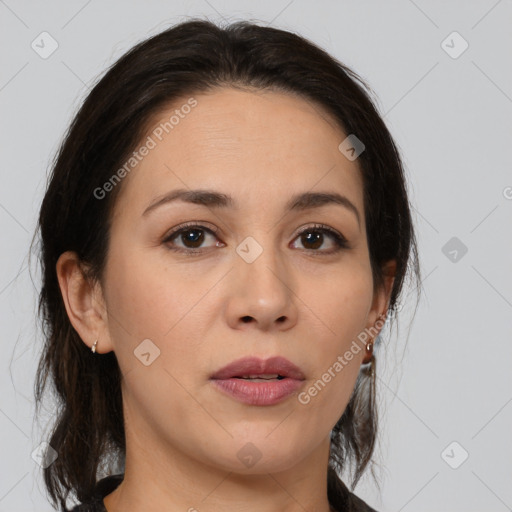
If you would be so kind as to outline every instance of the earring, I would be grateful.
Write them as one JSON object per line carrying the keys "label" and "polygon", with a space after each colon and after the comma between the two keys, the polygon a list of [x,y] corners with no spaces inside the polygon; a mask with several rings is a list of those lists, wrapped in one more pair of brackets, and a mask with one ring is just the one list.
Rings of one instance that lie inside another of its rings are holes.
{"label": "earring", "polygon": [[91,349],[91,350],[94,354],[96,351],[96,346],[98,342],[98,340],[96,340],[92,346]]}
{"label": "earring", "polygon": [[366,346],[366,354],[367,354],[363,361],[363,364],[367,364],[371,362],[373,359],[373,340],[372,340],[368,342]]}

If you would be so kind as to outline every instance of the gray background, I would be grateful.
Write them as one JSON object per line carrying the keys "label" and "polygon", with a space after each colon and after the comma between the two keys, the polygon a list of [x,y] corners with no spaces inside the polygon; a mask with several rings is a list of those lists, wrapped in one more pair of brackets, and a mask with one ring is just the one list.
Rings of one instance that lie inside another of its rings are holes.
{"label": "gray background", "polygon": [[[379,356],[379,400],[382,422],[379,449],[381,492],[366,477],[355,492],[380,511],[512,511],[512,443],[510,439],[512,415],[512,342],[512,275],[510,271],[512,203],[512,140],[511,1],[315,1],[293,0],[252,2],[228,0],[168,1],[30,1],[0,0],[0,54],[1,163],[0,214],[2,245],[0,273],[0,307],[2,334],[0,417],[0,512],[52,510],[44,497],[40,468],[30,455],[46,437],[45,422],[34,422],[32,385],[42,340],[35,319],[39,273],[34,260],[31,279],[27,256],[50,161],[73,114],[92,82],[134,43],[188,17],[199,16],[215,20],[255,19],[305,35],[351,67],[369,82],[380,99],[378,105],[402,151],[408,170],[423,272],[422,301],[409,329],[415,295],[412,288],[403,308],[402,326]],[[45,60],[30,46],[44,30],[58,42],[58,49]],[[470,46],[459,56],[465,42],[456,36],[448,36],[456,30]]]}

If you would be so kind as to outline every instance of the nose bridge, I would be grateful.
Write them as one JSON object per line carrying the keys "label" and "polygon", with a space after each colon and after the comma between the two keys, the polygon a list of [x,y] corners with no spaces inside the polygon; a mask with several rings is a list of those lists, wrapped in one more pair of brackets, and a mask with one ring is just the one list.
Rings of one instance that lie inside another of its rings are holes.
{"label": "nose bridge", "polygon": [[232,299],[236,305],[235,309],[237,318],[250,316],[263,325],[267,325],[283,317],[292,317],[293,299],[290,285],[288,283],[290,278],[286,263],[286,254],[283,254],[279,243],[275,241],[272,230],[267,232],[259,230],[241,241],[236,248],[234,275],[237,283],[232,290]]}
{"label": "nose bridge", "polygon": [[277,243],[273,239],[272,231],[268,232],[262,230],[252,236],[247,236],[236,248],[237,258],[237,266],[240,270],[241,274],[246,282],[251,283],[253,290],[258,288],[263,289],[270,287],[275,288],[274,293],[283,287],[284,276],[285,266],[282,260],[285,255],[281,254],[281,249]]}

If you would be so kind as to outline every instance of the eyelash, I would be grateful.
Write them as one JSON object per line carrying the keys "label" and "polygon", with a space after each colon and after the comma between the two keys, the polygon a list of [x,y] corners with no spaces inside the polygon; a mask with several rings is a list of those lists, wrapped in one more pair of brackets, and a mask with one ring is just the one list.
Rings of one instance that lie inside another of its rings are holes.
{"label": "eyelash", "polygon": [[[314,255],[331,255],[349,247],[348,242],[345,237],[333,229],[323,224],[315,224],[306,227],[301,230],[294,239],[298,238],[303,234],[309,232],[316,232],[326,234],[330,236],[334,240],[336,247],[328,251],[324,251],[313,249],[305,249],[303,250],[312,253],[318,253]],[[163,243],[167,243],[178,237],[182,234],[195,229],[207,232],[215,236],[218,229],[214,229],[192,222],[181,225],[176,228],[164,238]],[[194,256],[199,255],[205,252],[205,250],[197,249],[186,249],[169,246],[169,249],[178,252],[182,253],[188,256]]]}

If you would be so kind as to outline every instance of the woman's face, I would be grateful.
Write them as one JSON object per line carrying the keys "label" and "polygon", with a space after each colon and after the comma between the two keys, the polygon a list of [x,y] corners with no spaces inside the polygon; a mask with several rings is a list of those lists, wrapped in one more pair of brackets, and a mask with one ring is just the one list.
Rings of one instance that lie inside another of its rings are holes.
{"label": "woman's face", "polygon": [[[287,94],[274,92],[246,92],[224,87],[211,93],[194,95],[195,103],[187,98],[160,114],[140,144],[136,163],[119,186],[123,188],[115,206],[102,292],[106,310],[104,330],[98,333],[98,353],[114,350],[122,372],[127,443],[158,458],[171,454],[234,472],[253,473],[285,470],[320,452],[325,464],[331,430],[347,406],[364,354],[364,343],[352,344],[363,330],[372,326],[387,306],[385,294],[374,295],[366,234],[362,182],[357,160],[351,161],[337,148],[346,137],[319,107]],[[265,360],[280,355],[298,367],[304,376],[292,393],[275,402],[256,403],[251,391],[261,384],[280,389],[281,384],[252,381],[234,385],[250,394],[230,395],[210,378],[224,366],[247,356]],[[182,199],[159,201],[177,189],[188,192],[198,190],[214,192],[195,203]],[[344,196],[341,202],[304,199],[290,208],[299,195],[320,193]],[[346,239],[346,245],[338,246],[336,232]],[[173,236],[171,231],[184,226],[189,230]],[[351,350],[351,360],[343,356]]]}

